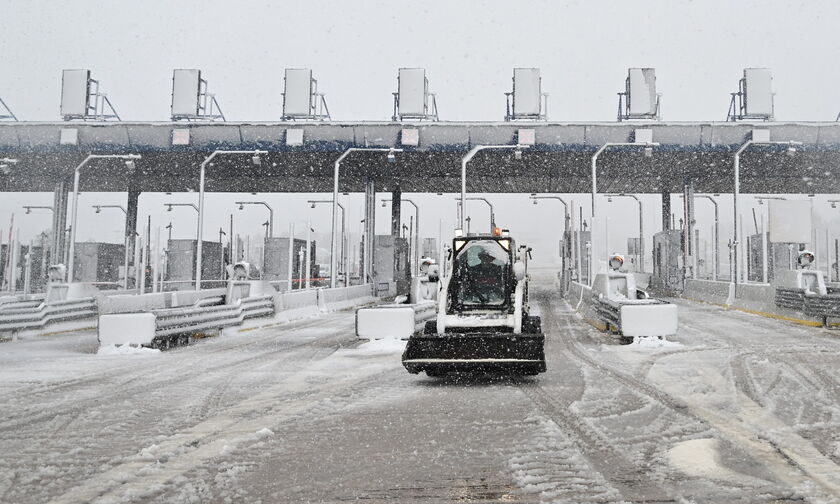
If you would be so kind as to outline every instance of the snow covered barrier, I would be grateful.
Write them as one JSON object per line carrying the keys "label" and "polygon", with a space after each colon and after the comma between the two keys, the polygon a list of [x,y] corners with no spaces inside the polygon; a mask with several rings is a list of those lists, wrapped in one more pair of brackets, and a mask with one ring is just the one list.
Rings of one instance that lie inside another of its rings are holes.
{"label": "snow covered barrier", "polygon": [[649,298],[645,292],[637,289],[634,274],[617,271],[606,272],[595,275],[592,288],[593,308],[608,330],[611,327],[617,330],[625,337],[667,336],[676,334],[678,326],[678,311],[676,305],[661,300]]}
{"label": "snow covered barrier", "polygon": [[101,346],[134,344],[140,346],[150,346],[155,336],[155,315],[151,313],[124,313],[122,314],[108,314],[99,316],[98,334]]}
{"label": "snow covered barrier", "polygon": [[423,330],[426,321],[433,319],[436,315],[437,303],[432,301],[415,304],[396,304],[365,308],[361,308],[356,311],[356,333],[359,339],[407,339],[413,334]]}
{"label": "snow covered barrier", "polygon": [[318,306],[321,311],[336,311],[371,303],[375,301],[371,284],[363,284],[354,286],[325,289],[318,289]]}
{"label": "snow covered barrier", "polygon": [[275,304],[280,315],[289,320],[312,317],[319,315],[320,311],[318,307],[318,295],[316,290],[296,290],[280,293],[275,296]]}

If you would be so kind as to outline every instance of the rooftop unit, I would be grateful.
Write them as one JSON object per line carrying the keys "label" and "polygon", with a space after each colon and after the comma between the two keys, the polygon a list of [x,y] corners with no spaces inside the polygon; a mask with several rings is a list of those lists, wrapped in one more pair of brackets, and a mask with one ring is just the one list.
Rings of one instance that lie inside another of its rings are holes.
{"label": "rooftop unit", "polygon": [[[101,93],[99,89],[99,81],[92,79],[90,70],[84,69],[64,69],[62,76],[62,87],[60,111],[63,120],[67,121],[75,119],[90,120],[103,120],[114,119],[121,120],[105,93]],[[106,112],[105,108],[106,104],[110,112]]]}
{"label": "rooftop unit", "polygon": [[539,68],[513,68],[513,90],[506,93],[506,111],[505,121],[525,119],[538,120],[547,120],[547,105],[548,93],[541,93],[541,77]]}
{"label": "rooftop unit", "polygon": [[436,95],[429,92],[429,82],[425,74],[425,68],[400,68],[398,72],[398,92],[394,93],[394,112],[392,120],[399,121],[409,119],[439,121],[436,103]]}
{"label": "rooftop unit", "polygon": [[656,90],[655,68],[629,68],[625,84],[625,91],[618,94],[618,109],[617,120],[659,120],[660,96]]}
{"label": "rooftop unit", "polygon": [[283,113],[282,120],[331,120],[330,114],[323,93],[319,93],[317,80],[313,76],[312,70],[308,68],[294,69],[288,67],[285,71],[283,102]]}
{"label": "rooftop unit", "polygon": [[214,95],[208,92],[208,81],[202,78],[201,70],[195,69],[174,69],[172,80],[173,84],[172,93],[171,116],[173,121],[182,120],[208,120],[212,121],[217,119],[226,120],[224,115]]}
{"label": "rooftop unit", "polygon": [[774,94],[772,90],[772,74],[770,69],[764,68],[746,68],[743,72],[743,76],[739,82],[739,88],[737,92],[731,93],[731,101],[726,121],[749,120],[759,120],[770,121],[774,120]]}

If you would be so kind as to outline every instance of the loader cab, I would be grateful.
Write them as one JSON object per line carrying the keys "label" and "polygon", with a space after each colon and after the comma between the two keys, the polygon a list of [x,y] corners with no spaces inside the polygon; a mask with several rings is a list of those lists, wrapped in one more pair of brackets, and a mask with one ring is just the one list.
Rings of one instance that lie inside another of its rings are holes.
{"label": "loader cab", "polygon": [[513,270],[515,244],[511,238],[486,235],[458,237],[453,240],[452,255],[452,274],[448,289],[449,306],[447,311],[463,312],[468,311],[493,311],[506,313],[513,309],[512,296],[516,281],[513,275]]}

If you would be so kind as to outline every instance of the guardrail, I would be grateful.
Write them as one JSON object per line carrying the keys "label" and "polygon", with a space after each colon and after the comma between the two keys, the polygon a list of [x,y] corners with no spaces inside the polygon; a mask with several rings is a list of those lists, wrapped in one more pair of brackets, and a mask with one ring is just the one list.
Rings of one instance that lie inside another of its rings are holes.
{"label": "guardrail", "polygon": [[41,329],[50,324],[61,322],[94,319],[97,315],[97,307],[95,299],[91,297],[70,300],[43,302],[34,307],[5,307],[0,313],[0,333],[8,332],[15,333],[23,331]]}

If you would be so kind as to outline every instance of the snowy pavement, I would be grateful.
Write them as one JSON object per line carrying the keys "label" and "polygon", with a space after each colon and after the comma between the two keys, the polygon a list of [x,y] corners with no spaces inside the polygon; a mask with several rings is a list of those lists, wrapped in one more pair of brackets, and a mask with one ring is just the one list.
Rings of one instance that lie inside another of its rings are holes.
{"label": "snowy pavement", "polygon": [[549,371],[533,379],[434,379],[406,373],[399,362],[403,342],[355,342],[352,313],[342,312],[300,322],[241,332],[235,331],[163,353],[97,354],[95,334],[72,334],[0,344],[0,502],[343,502],[357,500],[372,502],[840,502],[840,333],[798,326],[710,306],[679,301],[681,330],[671,341],[621,345],[584,323],[563,301],[544,289],[533,296],[543,320]]}

